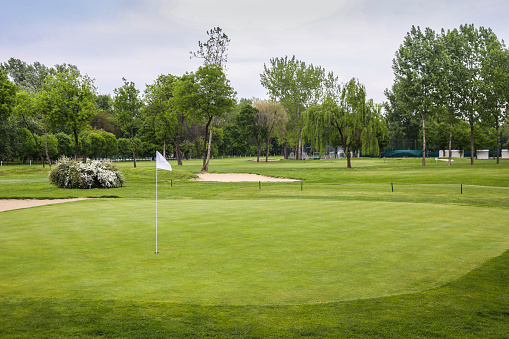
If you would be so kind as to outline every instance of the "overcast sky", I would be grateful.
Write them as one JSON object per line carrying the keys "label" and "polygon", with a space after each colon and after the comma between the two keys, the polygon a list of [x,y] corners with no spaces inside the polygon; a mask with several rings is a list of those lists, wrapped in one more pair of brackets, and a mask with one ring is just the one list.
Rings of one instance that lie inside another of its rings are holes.
{"label": "overcast sky", "polygon": [[214,27],[221,27],[231,40],[228,54],[227,75],[239,98],[267,98],[266,90],[259,83],[264,64],[270,65],[270,58],[296,55],[297,59],[332,71],[343,83],[356,76],[366,87],[368,96],[378,102],[385,101],[383,90],[390,87],[393,81],[392,58],[412,25],[431,28],[437,31],[457,28],[462,24],[491,27],[500,39],[509,39],[509,2],[505,0],[416,0],[186,0],[0,0],[0,63],[12,57],[31,63],[38,61],[48,66],[64,63],[73,64],[94,79],[100,93],[113,95],[113,89],[122,86],[122,77],[134,82],[141,91],[161,74],[181,75],[186,72],[194,72],[203,62],[199,59],[190,59],[190,51],[198,50],[198,41],[205,42],[208,38],[206,31]]}

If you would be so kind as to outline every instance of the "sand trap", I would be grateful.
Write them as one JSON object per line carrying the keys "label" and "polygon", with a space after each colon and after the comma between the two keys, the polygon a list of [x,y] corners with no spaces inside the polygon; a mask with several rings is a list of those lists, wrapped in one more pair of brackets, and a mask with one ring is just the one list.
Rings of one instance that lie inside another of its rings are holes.
{"label": "sand trap", "polygon": [[265,182],[284,182],[299,181],[294,179],[289,179],[279,178],[264,176],[256,174],[240,173],[199,173],[197,178],[191,180],[198,181],[204,181],[227,182],[256,182],[260,181]]}
{"label": "sand trap", "polygon": [[42,200],[34,199],[0,199],[0,212],[5,211],[24,208],[53,204],[75,201],[89,199],[87,198],[74,198],[70,199],[46,199]]}

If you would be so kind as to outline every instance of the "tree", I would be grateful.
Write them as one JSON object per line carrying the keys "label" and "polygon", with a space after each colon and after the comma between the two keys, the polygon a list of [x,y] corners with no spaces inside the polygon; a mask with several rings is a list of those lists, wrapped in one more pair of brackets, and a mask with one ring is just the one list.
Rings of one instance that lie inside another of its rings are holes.
{"label": "tree", "polygon": [[326,80],[325,70],[323,68],[310,65],[298,60],[294,56],[290,59],[286,56],[283,58],[274,58],[270,60],[270,67],[264,64],[264,71],[261,75],[261,84],[267,89],[270,96],[274,101],[279,101],[284,107],[289,114],[289,120],[288,125],[296,139],[296,159],[301,160],[302,136],[302,131],[304,126],[304,122],[302,116],[302,112],[309,107],[318,103],[323,95],[324,84]]}
{"label": "tree", "polygon": [[16,95],[16,105],[14,113],[14,117],[17,121],[21,122],[24,127],[29,131],[33,139],[39,156],[44,168],[44,159],[39,141],[37,137],[37,133],[41,128],[40,118],[39,116],[37,98],[35,94],[31,94],[25,91],[19,91]]}
{"label": "tree", "polygon": [[496,137],[496,152],[497,164],[499,164],[500,149],[499,134],[499,129],[507,114],[507,109],[509,105],[509,53],[504,43],[499,41],[495,34],[491,30],[480,27],[480,33],[483,44],[481,51],[481,67],[482,89],[483,95],[481,99],[482,101],[483,110],[486,114],[484,119],[495,129]]}
{"label": "tree", "polygon": [[195,52],[190,51],[191,57],[204,59],[204,65],[216,65],[222,68],[227,61],[227,53],[230,41],[230,40],[226,34],[222,32],[222,29],[218,27],[215,27],[206,33],[209,37],[208,41],[204,43],[198,41],[199,50]]}
{"label": "tree", "polygon": [[441,102],[447,113],[447,119],[449,123],[449,129],[448,148],[449,152],[448,165],[451,166],[452,160],[452,147],[454,126],[461,114],[461,102],[460,100],[462,88],[462,79],[466,79],[465,70],[463,63],[464,55],[465,47],[464,49],[465,40],[458,30],[454,28],[446,33],[443,29],[440,38],[444,47],[443,58],[440,59],[442,72],[439,94]]}
{"label": "tree", "polygon": [[245,102],[241,108],[238,116],[237,117],[237,123],[241,132],[241,134],[245,139],[249,141],[253,140],[255,142],[257,149],[257,163],[261,155],[261,148],[262,142],[265,138],[268,133],[268,129],[264,124],[262,119],[263,117],[260,113],[258,109],[252,106],[251,102]]}
{"label": "tree", "polygon": [[46,77],[52,73],[55,73],[55,70],[47,67],[39,62],[35,62],[31,65],[19,59],[11,58],[1,66],[11,78],[15,84],[17,84],[20,89],[29,93],[35,93],[42,90]]}
{"label": "tree", "polygon": [[87,156],[91,157],[92,158],[97,158],[102,156],[105,152],[106,141],[105,140],[101,134],[97,133],[90,133],[87,137],[87,147],[86,152]]}
{"label": "tree", "polygon": [[141,127],[143,120],[141,113],[141,108],[143,104],[141,99],[139,96],[139,91],[133,82],[129,82],[123,77],[124,84],[123,86],[114,90],[115,95],[114,100],[115,115],[118,123],[122,130],[129,135],[130,139],[134,168],[136,168],[136,147],[135,138],[137,130]]}
{"label": "tree", "polygon": [[286,111],[283,106],[279,103],[272,101],[263,100],[263,101],[258,100],[253,102],[253,106],[258,110],[257,117],[258,122],[266,131],[265,135],[266,135],[265,141],[266,151],[266,162],[268,162],[269,150],[271,139],[277,136],[283,136],[286,125],[288,118]]}
{"label": "tree", "polygon": [[147,85],[146,91],[147,111],[152,119],[157,132],[162,136],[164,141],[163,152],[163,156],[165,156],[166,144],[166,138],[172,138],[177,159],[178,166],[182,166],[182,153],[180,149],[180,144],[183,137],[184,128],[184,124],[187,118],[188,114],[186,107],[179,105],[181,97],[187,95],[185,89],[188,85],[188,78],[191,75],[185,75],[180,78],[172,75],[162,75],[151,85]]}
{"label": "tree", "polygon": [[460,32],[465,39],[464,50],[462,67],[463,67],[461,82],[462,82],[461,100],[460,105],[463,117],[469,124],[470,128],[470,135],[471,165],[474,165],[474,157],[475,147],[474,143],[475,137],[475,125],[481,121],[482,89],[483,85],[481,75],[481,44],[479,32],[473,25],[461,25]]}
{"label": "tree", "polygon": [[100,134],[103,138],[105,142],[104,147],[104,156],[107,158],[116,155],[118,152],[118,145],[117,140],[114,134],[104,131],[103,130]]}
{"label": "tree", "polygon": [[0,116],[9,117],[12,113],[13,108],[15,103],[17,87],[16,85],[9,81],[8,77],[7,77],[0,68]]}
{"label": "tree", "polygon": [[47,99],[46,105],[49,110],[47,113],[47,122],[52,126],[60,126],[65,128],[72,132],[75,144],[74,155],[76,160],[78,156],[79,134],[81,130],[89,124],[95,113],[94,109],[95,105],[95,95],[96,89],[92,79],[86,75],[81,75],[76,69],[71,67],[48,77],[43,87],[46,93],[45,96]]}
{"label": "tree", "polygon": [[58,151],[59,156],[64,156],[68,157],[72,156],[74,148],[73,142],[71,137],[65,133],[61,132],[60,132],[55,135],[57,139]]}
{"label": "tree", "polygon": [[371,100],[367,100],[365,87],[354,78],[342,87],[338,86],[335,93],[328,94],[324,102],[320,105],[313,106],[305,111],[305,134],[319,143],[326,142],[333,145],[341,145],[347,158],[347,168],[351,168],[351,153],[362,150],[364,154],[379,154],[380,144],[386,139],[387,131],[384,120],[381,114],[381,105],[375,105]]}
{"label": "tree", "polygon": [[398,91],[395,96],[400,100],[400,104],[407,110],[420,117],[422,124],[423,155],[422,166],[425,166],[426,158],[426,119],[432,116],[436,113],[437,92],[436,88],[440,77],[440,49],[437,43],[437,37],[434,31],[427,27],[423,33],[419,27],[412,26],[411,32],[408,32],[393,61],[393,68],[395,76],[395,86],[393,86],[393,91]]}
{"label": "tree", "polygon": [[203,142],[203,162],[202,171],[208,171],[210,157],[212,145],[212,141],[214,126],[214,118],[220,117],[228,110],[233,108],[235,104],[235,92],[226,77],[221,67],[214,65],[201,66],[195,74],[188,76],[184,82],[177,86],[175,95],[179,109],[184,111],[193,112],[194,119],[203,121],[205,125],[203,141],[208,140],[208,142]]}

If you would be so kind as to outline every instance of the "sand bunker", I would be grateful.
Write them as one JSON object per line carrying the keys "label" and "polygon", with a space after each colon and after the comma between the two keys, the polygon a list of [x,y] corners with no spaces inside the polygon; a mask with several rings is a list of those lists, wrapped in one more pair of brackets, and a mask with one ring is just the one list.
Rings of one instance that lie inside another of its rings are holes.
{"label": "sand bunker", "polygon": [[284,182],[297,181],[299,180],[291,179],[279,178],[264,176],[256,174],[240,173],[199,173],[197,178],[191,180],[198,181],[204,181],[227,182],[259,182],[257,181],[266,182]]}
{"label": "sand bunker", "polygon": [[89,199],[87,198],[73,198],[71,199],[47,199],[43,200],[33,199],[0,199],[0,212],[9,210],[25,208],[45,205],[61,203],[75,201]]}

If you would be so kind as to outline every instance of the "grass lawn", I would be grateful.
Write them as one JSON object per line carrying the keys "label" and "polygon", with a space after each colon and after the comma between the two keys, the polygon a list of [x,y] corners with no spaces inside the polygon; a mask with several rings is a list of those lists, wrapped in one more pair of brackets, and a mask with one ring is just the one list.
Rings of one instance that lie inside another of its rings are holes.
{"label": "grass lawn", "polygon": [[509,337],[509,174],[509,162],[477,161],[475,167],[460,158],[449,168],[446,163],[431,161],[422,169],[419,159],[355,159],[352,170],[347,170],[343,160],[257,163],[245,158],[212,160],[210,171],[255,173],[303,180],[291,183],[214,183],[185,181],[200,169],[199,160],[187,161],[173,172],[159,171],[159,214],[158,251],[155,255],[155,171],[153,162],[139,162],[136,170],[128,163],[119,164],[127,178],[124,188],[105,190],[64,190],[48,185],[47,170],[33,166],[5,166],[0,169],[0,198],[35,198],[96,197],[100,199],[0,212],[0,337],[301,337],[387,337],[500,338]]}

